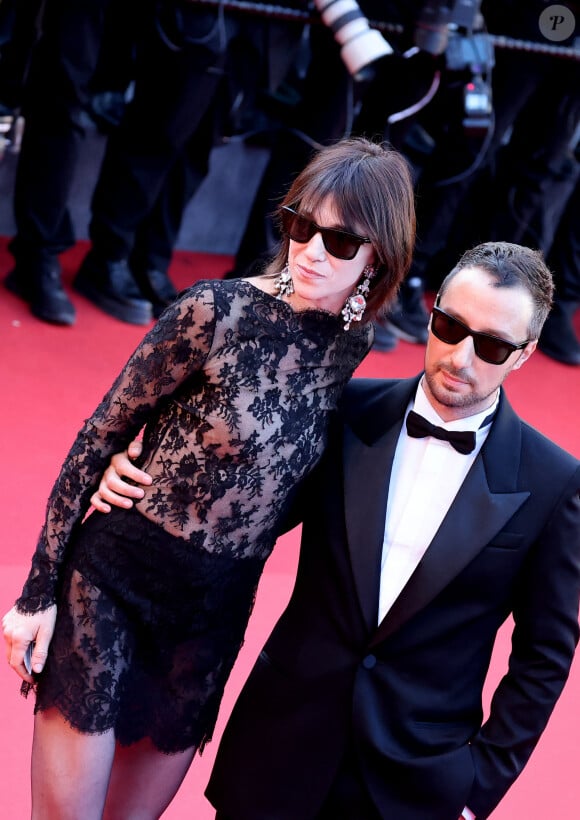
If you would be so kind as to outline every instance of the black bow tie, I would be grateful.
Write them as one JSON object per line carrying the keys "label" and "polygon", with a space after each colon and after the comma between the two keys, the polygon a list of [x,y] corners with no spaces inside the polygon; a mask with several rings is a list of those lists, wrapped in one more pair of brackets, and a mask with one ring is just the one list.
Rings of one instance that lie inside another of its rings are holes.
{"label": "black bow tie", "polygon": [[422,416],[411,410],[406,418],[407,431],[410,436],[416,438],[422,438],[427,436],[431,436],[438,439],[448,441],[457,452],[464,454],[468,454],[472,452],[475,447],[476,439],[475,431],[449,431],[441,427],[432,424]]}

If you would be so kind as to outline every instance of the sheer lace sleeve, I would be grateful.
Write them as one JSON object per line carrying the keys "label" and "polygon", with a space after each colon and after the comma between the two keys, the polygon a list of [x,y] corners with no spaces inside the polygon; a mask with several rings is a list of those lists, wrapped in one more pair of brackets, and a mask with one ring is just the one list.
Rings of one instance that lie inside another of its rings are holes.
{"label": "sheer lace sleeve", "polygon": [[83,425],[65,461],[48,500],[45,522],[33,557],[31,570],[16,606],[21,612],[35,612],[46,608],[54,602],[60,569],[71,534],[87,512],[90,498],[112,454],[126,448],[154,412],[192,373],[202,367],[211,347],[217,317],[220,311],[228,313],[228,305],[222,300],[215,301],[211,283],[201,282],[187,291],[162,316],[151,331],[147,334],[93,414]]}

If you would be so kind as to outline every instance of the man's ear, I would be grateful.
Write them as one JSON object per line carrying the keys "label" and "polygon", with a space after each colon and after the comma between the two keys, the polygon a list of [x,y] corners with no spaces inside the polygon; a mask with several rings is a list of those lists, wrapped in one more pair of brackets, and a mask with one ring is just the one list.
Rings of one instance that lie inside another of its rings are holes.
{"label": "man's ear", "polygon": [[512,369],[515,370],[519,369],[530,357],[536,349],[538,340],[531,340],[528,344],[523,350],[521,355],[514,365]]}

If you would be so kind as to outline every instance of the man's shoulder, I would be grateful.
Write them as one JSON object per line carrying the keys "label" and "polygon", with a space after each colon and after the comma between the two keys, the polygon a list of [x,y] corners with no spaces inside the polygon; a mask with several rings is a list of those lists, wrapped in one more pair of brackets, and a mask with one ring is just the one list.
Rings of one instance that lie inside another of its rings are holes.
{"label": "man's shoulder", "polygon": [[364,406],[372,406],[379,402],[391,400],[399,401],[402,397],[412,393],[421,376],[411,378],[394,378],[390,379],[378,378],[355,378],[351,379],[344,391],[341,404],[344,409]]}
{"label": "man's shoulder", "polygon": [[525,421],[521,420],[522,436],[522,447],[527,459],[535,464],[541,469],[542,465],[544,469],[557,465],[559,469],[568,471],[572,474],[580,470],[580,459]]}
{"label": "man's shoulder", "polygon": [[382,433],[390,424],[402,417],[410,399],[414,394],[421,375],[412,378],[390,379],[352,378],[343,392],[339,409],[342,422],[358,432],[374,438]]}
{"label": "man's shoulder", "polygon": [[490,452],[504,461],[512,459],[512,466],[518,463],[517,472],[526,477],[527,481],[536,482],[540,488],[551,482],[566,483],[570,480],[580,486],[580,460],[575,456],[521,417],[513,408],[502,390],[498,412],[489,437]]}
{"label": "man's shoulder", "polygon": [[512,468],[526,476],[528,480],[537,480],[541,486],[549,475],[550,479],[567,480],[576,474],[580,475],[580,460],[521,417],[511,405],[502,388],[499,407],[488,440],[484,446],[484,450],[505,463],[511,462]]}

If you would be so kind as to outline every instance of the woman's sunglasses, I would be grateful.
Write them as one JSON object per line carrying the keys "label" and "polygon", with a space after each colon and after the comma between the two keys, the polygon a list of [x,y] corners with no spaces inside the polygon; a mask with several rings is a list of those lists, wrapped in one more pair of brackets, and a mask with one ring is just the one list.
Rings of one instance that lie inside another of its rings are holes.
{"label": "woman's sunglasses", "polygon": [[281,210],[281,218],[283,231],[292,240],[299,243],[307,243],[316,233],[320,233],[326,251],[336,258],[343,260],[353,260],[362,244],[371,242],[370,238],[364,237],[339,229],[322,227],[306,217],[301,215],[291,208],[283,206]]}
{"label": "woman's sunglasses", "polygon": [[447,344],[456,345],[468,336],[472,336],[475,353],[479,358],[488,363],[498,365],[505,363],[511,354],[526,347],[530,339],[520,344],[515,344],[490,334],[474,331],[465,324],[439,308],[433,306],[431,320],[431,330],[438,339]]}

